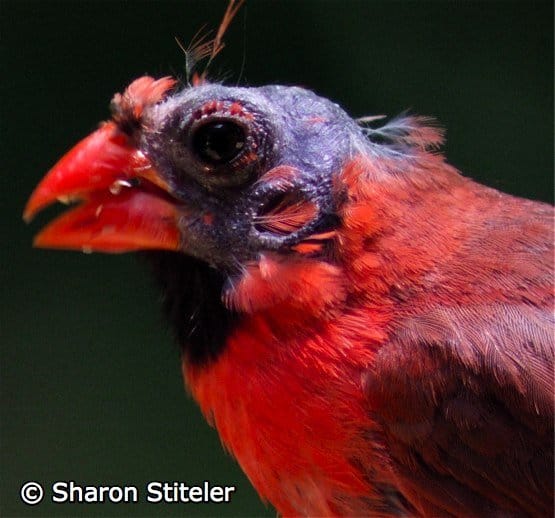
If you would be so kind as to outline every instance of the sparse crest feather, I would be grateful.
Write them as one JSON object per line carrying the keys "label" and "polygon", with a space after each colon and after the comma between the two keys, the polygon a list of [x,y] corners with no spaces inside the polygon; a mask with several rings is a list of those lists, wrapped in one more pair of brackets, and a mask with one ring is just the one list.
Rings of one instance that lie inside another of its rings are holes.
{"label": "sparse crest feather", "polygon": [[[205,83],[207,73],[210,65],[217,55],[222,51],[225,46],[223,38],[229,26],[244,2],[244,0],[230,0],[221,22],[214,38],[209,40],[212,30],[205,31],[206,25],[202,26],[193,37],[189,45],[186,48],[176,36],[175,40],[185,55],[186,63],[185,65],[187,81],[194,86]],[[195,71],[196,66],[205,59],[209,59],[208,60],[202,72]]]}

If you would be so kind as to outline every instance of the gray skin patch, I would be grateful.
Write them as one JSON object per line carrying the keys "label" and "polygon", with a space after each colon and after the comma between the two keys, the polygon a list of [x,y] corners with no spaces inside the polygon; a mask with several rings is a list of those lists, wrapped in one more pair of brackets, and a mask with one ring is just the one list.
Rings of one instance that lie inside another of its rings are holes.
{"label": "gray skin patch", "polygon": [[[183,215],[179,223],[183,238],[183,251],[227,273],[235,272],[247,261],[255,259],[259,253],[269,250],[285,251],[309,235],[332,227],[338,221],[335,216],[336,206],[332,193],[332,181],[343,165],[361,149],[372,146],[359,126],[339,106],[304,89],[296,87],[268,86],[257,88],[226,87],[219,85],[206,85],[186,89],[171,96],[146,111],[137,143],[183,203]],[[245,141],[236,160],[216,165],[205,162],[193,147],[193,136],[198,127],[211,121],[237,123],[245,131]],[[286,235],[262,231],[256,228],[256,216],[274,199],[285,192],[292,192],[316,205],[317,213],[315,218],[302,227]],[[297,170],[287,183],[263,179],[264,173],[283,164]]]}

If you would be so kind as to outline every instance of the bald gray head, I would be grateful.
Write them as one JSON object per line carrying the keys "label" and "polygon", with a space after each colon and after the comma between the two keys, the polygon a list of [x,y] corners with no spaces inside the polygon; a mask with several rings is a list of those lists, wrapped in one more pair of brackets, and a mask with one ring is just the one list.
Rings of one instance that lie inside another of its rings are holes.
{"label": "bald gray head", "polygon": [[337,105],[302,88],[271,85],[258,88],[242,88],[217,85],[203,85],[181,91],[150,107],[144,116],[137,144],[173,189],[175,196],[183,202],[184,215],[181,221],[184,251],[220,268],[229,270],[267,250],[286,250],[311,234],[322,231],[334,225],[336,205],[332,191],[332,178],[367,140],[361,128]]}

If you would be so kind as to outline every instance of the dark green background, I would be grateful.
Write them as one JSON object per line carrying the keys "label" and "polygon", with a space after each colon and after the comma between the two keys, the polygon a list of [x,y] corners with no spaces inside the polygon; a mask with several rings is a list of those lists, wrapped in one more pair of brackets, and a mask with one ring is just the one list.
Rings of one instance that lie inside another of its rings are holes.
{"label": "dark green background", "polygon": [[[34,185],[62,153],[107,117],[110,96],[139,75],[181,74],[184,59],[173,38],[176,34],[186,43],[203,23],[216,26],[227,2],[11,2],[1,1],[1,181],[0,200],[2,233],[1,272],[1,516],[150,515],[274,515],[274,511],[261,504],[244,476],[221,448],[216,433],[207,426],[181,386],[178,352],[160,315],[156,290],[133,255],[107,256],[31,249],[32,234],[57,211],[49,211],[27,227],[21,220],[21,210]],[[394,114],[406,109],[435,116],[448,128],[446,152],[450,161],[470,176],[510,193],[549,201],[552,197],[553,81],[552,2],[278,2],[250,1],[230,30],[226,49],[211,70],[235,83],[244,60],[241,83],[255,85],[274,82],[306,86],[342,104],[352,115]],[[43,483],[71,479],[85,483],[142,485],[149,480],[178,480],[238,485],[232,504],[209,507],[198,505],[42,505],[32,508],[19,503],[18,490],[23,482],[34,479]]]}

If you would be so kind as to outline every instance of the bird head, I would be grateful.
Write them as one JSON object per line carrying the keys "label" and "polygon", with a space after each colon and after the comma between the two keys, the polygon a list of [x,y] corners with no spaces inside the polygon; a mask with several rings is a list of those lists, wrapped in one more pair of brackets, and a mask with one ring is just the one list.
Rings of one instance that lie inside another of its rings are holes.
{"label": "bird head", "polygon": [[337,221],[336,212],[337,200],[333,193],[333,174],[354,152],[364,138],[356,123],[335,104],[301,88],[277,86],[254,88],[236,88],[207,83],[170,94],[175,82],[172,78],[155,79],[143,77],[132,83],[122,95],[117,94],[112,101],[113,117],[66,154],[45,177],[33,193],[23,215],[28,221],[40,210],[56,201],[79,203],[44,229],[35,239],[35,246],[107,252],[123,252],[144,249],[172,250],[193,256],[231,274],[266,252],[295,254],[296,247],[333,228]]}
{"label": "bird head", "polygon": [[[279,318],[290,323],[327,313],[344,300],[355,281],[348,278],[341,263],[356,265],[362,243],[381,229],[377,215],[388,198],[400,196],[382,189],[395,179],[410,175],[421,159],[434,160],[424,148],[438,144],[442,135],[411,117],[397,120],[377,130],[365,128],[332,102],[306,89],[273,85],[257,88],[228,87],[204,82],[178,90],[174,78],[155,79],[144,76],[132,82],[123,94],[116,94],[112,101],[112,118],[68,152],[41,181],[29,199],[23,215],[26,220],[56,201],[73,204],[35,237],[34,246],[111,253],[148,250],[166,294],[166,308],[177,327],[180,341],[190,341],[197,334],[199,348],[214,340],[219,345],[225,335],[230,314],[258,312],[280,307]],[[376,262],[365,254],[364,264]]]}

